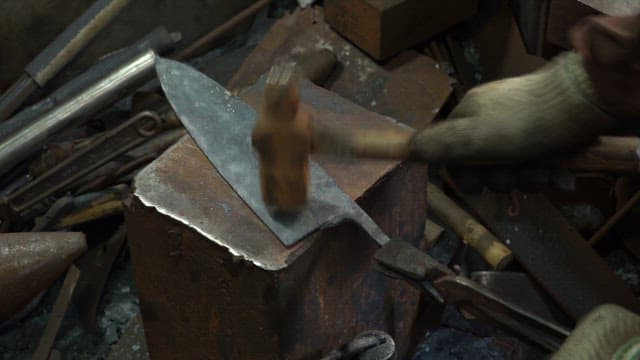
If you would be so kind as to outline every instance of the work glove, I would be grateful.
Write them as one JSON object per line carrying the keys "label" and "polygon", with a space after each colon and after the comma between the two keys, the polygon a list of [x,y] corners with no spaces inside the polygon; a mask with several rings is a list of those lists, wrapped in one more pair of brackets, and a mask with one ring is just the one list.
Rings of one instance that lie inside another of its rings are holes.
{"label": "work glove", "polygon": [[596,359],[610,359],[617,360],[636,359],[640,358],[640,316],[617,305],[605,304],[594,309],[581,320],[576,328],[565,341],[557,353],[552,356],[551,360]]}
{"label": "work glove", "polygon": [[488,83],[474,88],[468,92],[447,120],[426,128],[415,135],[409,145],[412,156],[431,162],[462,162],[485,161],[511,163],[534,159],[590,143],[600,134],[615,126],[616,122],[600,105],[588,75],[585,70],[581,56],[572,51],[560,55],[543,68],[528,75]]}
{"label": "work glove", "polygon": [[452,171],[460,183],[467,183],[467,189],[480,190],[479,181],[495,191],[504,192],[517,188],[525,192],[541,191],[551,181],[553,173],[548,169],[537,165],[533,160],[589,144],[600,134],[614,127],[616,123],[613,116],[601,106],[580,55],[574,52],[568,52],[560,55],[538,71],[527,75],[492,82],[476,87],[469,91],[450,115],[448,120],[433,125],[416,134],[410,142],[410,151],[414,157],[432,162],[497,163],[509,164],[499,168],[483,167],[470,176],[468,169]]}

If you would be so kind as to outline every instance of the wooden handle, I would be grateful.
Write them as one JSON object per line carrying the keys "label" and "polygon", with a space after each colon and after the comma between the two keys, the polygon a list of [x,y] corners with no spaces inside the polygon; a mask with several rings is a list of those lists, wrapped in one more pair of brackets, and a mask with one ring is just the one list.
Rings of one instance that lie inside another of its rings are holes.
{"label": "wooden handle", "polygon": [[309,125],[309,116],[299,106],[300,99],[296,81],[294,80],[295,64],[290,62],[274,65],[271,69],[266,78],[262,108],[252,134],[252,143],[258,154],[260,169],[261,189],[264,202],[271,211],[277,214],[294,214],[302,210],[307,202],[309,183],[309,158],[311,143]]}
{"label": "wooden handle", "polygon": [[495,269],[501,269],[510,263],[513,258],[511,251],[503,244],[485,227],[477,221],[447,196],[435,185],[428,183],[427,188],[427,193],[429,208],[433,213],[437,217],[452,229],[467,244],[480,253],[487,262]]}

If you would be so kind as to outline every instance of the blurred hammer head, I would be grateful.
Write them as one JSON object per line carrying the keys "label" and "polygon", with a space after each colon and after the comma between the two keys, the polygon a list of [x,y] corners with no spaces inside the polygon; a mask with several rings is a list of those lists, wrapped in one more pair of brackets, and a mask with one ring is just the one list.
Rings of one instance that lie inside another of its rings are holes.
{"label": "blurred hammer head", "polygon": [[309,122],[309,116],[299,107],[300,99],[295,79],[296,67],[295,63],[286,62],[274,65],[267,75],[262,108],[252,134],[252,143],[258,154],[260,170],[262,196],[266,205],[273,213],[281,215],[292,215],[302,210],[307,202],[309,183],[309,157],[311,146],[311,136]]}

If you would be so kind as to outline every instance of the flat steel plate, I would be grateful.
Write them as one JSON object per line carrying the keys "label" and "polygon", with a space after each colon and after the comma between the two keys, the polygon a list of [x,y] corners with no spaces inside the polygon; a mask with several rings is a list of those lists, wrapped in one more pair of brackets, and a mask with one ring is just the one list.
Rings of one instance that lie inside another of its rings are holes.
{"label": "flat steel plate", "polygon": [[273,216],[263,203],[260,187],[259,166],[257,158],[251,143],[251,135],[257,115],[253,108],[229,92],[222,86],[190,66],[171,60],[157,57],[156,68],[160,82],[169,102],[196,143],[223,178],[275,235],[288,247],[315,231],[348,220],[354,220],[381,245],[387,243],[389,239],[359,206],[344,192],[338,187],[334,181],[319,165],[312,161],[310,165],[311,183],[309,202],[306,209],[295,217],[282,218]]}

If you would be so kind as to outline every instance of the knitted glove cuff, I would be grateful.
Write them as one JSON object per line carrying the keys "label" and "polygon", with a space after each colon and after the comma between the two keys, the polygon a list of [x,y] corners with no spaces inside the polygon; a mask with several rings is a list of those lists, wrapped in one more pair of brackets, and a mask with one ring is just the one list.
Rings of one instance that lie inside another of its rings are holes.
{"label": "knitted glove cuff", "polygon": [[561,54],[556,57],[557,61],[559,61],[564,73],[568,80],[569,84],[578,96],[598,109],[608,116],[613,117],[609,112],[604,109],[596,94],[596,90],[586,69],[584,64],[584,60],[581,55],[573,51]]}

